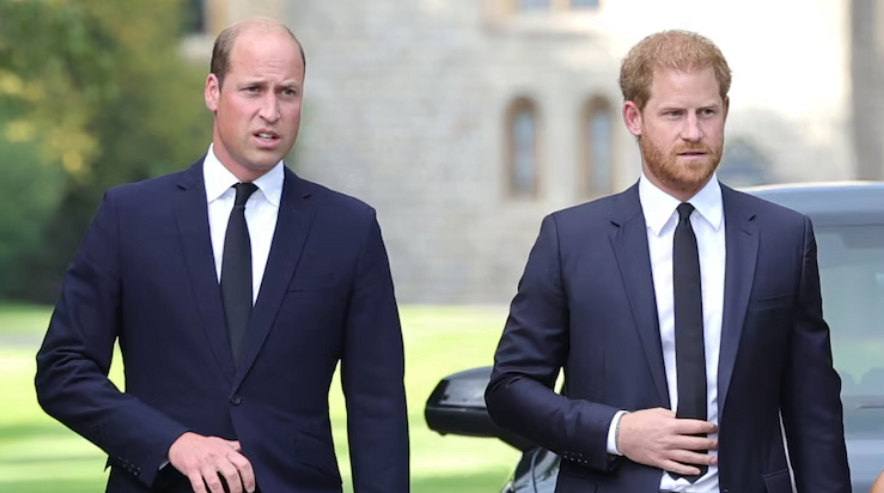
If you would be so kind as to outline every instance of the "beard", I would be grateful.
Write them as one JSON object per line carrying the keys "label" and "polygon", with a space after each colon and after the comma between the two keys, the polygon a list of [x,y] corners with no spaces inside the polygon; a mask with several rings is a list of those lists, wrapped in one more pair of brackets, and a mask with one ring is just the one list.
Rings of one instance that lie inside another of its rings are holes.
{"label": "beard", "polygon": [[[675,192],[685,193],[698,191],[710,178],[719,165],[722,154],[722,147],[715,149],[703,144],[681,144],[668,152],[656,145],[647,137],[639,138],[639,145],[643,159],[648,171],[667,188]],[[701,159],[678,160],[678,154],[686,152],[701,152],[705,154]]]}

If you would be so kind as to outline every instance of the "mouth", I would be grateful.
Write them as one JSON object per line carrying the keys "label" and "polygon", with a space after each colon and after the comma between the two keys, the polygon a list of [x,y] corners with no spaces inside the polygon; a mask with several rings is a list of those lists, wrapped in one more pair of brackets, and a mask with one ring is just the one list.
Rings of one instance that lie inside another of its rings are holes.
{"label": "mouth", "polygon": [[264,129],[258,131],[253,133],[253,141],[258,148],[267,150],[276,149],[280,145],[281,139],[280,135],[276,132]]}
{"label": "mouth", "polygon": [[275,132],[267,130],[262,129],[252,135],[262,141],[269,142],[267,143],[279,140],[280,136]]}
{"label": "mouth", "polygon": [[677,154],[680,156],[689,157],[699,157],[704,156],[707,154],[705,152],[699,151],[691,151],[687,152],[683,152]]}

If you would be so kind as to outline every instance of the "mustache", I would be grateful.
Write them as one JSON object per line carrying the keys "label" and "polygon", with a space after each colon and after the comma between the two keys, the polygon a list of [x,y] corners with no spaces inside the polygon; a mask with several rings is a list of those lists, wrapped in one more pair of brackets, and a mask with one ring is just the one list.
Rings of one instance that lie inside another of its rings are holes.
{"label": "mustache", "polygon": [[690,153],[695,153],[714,154],[712,149],[708,146],[704,145],[680,145],[674,149],[673,148],[672,154],[676,155],[678,154],[692,152]]}

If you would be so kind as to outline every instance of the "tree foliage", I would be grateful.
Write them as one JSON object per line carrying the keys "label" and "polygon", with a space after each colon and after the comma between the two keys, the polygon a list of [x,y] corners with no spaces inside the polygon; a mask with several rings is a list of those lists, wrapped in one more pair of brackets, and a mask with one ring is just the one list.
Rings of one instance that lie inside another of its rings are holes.
{"label": "tree foliage", "polygon": [[[0,263],[0,293],[12,291],[32,299],[47,300],[54,296],[57,282],[85,230],[104,190],[117,184],[139,180],[178,169],[199,158],[210,141],[211,121],[201,97],[206,67],[182,59],[181,50],[182,0],[0,0],[0,110],[0,144],[30,149],[33,166],[47,166],[62,170],[63,185],[56,200],[34,199],[54,206],[54,210],[39,227],[43,250],[33,251],[23,257],[30,283],[3,287],[3,267]],[[0,211],[0,223],[8,213]],[[21,178],[33,180],[37,173]]]}

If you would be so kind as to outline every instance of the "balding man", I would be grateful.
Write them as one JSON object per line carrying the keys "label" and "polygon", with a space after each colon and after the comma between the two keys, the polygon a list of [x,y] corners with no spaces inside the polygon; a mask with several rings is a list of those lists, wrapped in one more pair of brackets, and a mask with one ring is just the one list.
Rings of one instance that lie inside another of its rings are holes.
{"label": "balding man", "polygon": [[[267,19],[251,19],[225,29],[215,41],[204,101],[214,115],[213,142],[200,160],[182,172],[109,189],[67,272],[61,294],[37,360],[36,390],[43,410],[108,453],[111,470],[106,491],[114,493],[156,491],[314,493],[342,491],[330,425],[327,394],[338,361],[348,414],[348,436],[355,492],[408,492],[409,461],[402,336],[388,260],[374,209],[360,201],[299,178],[282,163],[297,139],[304,86],[305,62],[302,45],[284,25]],[[120,343],[125,371],[125,391],[118,390],[108,378],[115,341]]]}

